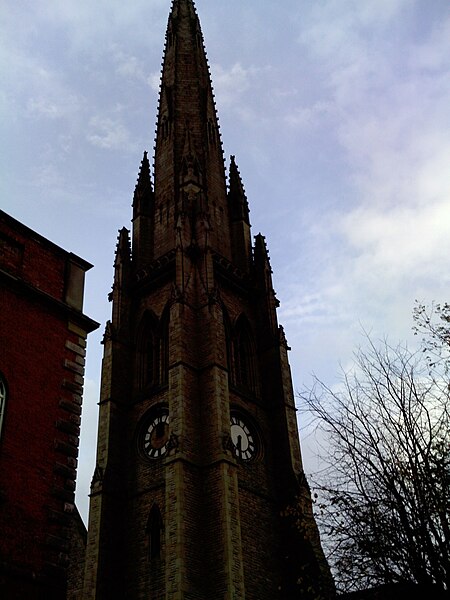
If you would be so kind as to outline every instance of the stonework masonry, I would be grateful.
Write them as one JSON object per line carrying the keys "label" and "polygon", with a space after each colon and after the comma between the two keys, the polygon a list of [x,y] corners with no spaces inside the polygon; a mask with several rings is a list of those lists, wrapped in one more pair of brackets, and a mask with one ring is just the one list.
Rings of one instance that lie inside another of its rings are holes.
{"label": "stonework masonry", "polygon": [[199,20],[192,0],[173,0],[167,27],[160,92],[152,181],[149,157],[144,153],[133,198],[132,232],[123,227],[118,237],[112,295],[112,316],[105,329],[96,468],[92,482],[83,600],[259,600],[328,599],[334,597],[334,588],[312,512],[311,497],[302,466],[286,339],[277,321],[278,300],[273,289],[270,261],[264,237],[258,234],[252,244],[247,197],[234,156],[231,160],[227,182],[215,104]]}

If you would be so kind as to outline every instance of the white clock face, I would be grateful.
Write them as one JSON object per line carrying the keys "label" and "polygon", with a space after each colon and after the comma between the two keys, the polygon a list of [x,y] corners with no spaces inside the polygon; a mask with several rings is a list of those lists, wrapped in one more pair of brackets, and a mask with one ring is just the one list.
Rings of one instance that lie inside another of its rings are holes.
{"label": "white clock face", "polygon": [[248,426],[240,417],[233,415],[231,418],[231,439],[235,455],[239,459],[245,461],[252,459],[256,453],[256,443],[255,438]]}
{"label": "white clock face", "polygon": [[157,459],[163,457],[168,452],[169,436],[169,414],[168,409],[159,409],[158,412],[147,425],[143,433],[142,444],[144,452],[150,459]]}

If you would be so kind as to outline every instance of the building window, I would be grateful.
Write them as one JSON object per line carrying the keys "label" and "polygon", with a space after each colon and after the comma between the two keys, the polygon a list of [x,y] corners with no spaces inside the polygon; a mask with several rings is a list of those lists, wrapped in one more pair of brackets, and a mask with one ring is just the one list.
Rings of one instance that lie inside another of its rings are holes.
{"label": "building window", "polygon": [[235,385],[245,391],[257,394],[257,380],[256,351],[253,336],[247,319],[241,315],[236,324],[234,333],[233,354],[233,367],[234,381]]}
{"label": "building window", "polygon": [[146,313],[143,319],[138,337],[137,346],[137,363],[139,387],[142,390],[148,388],[166,384],[168,380],[168,315],[164,314],[160,321],[151,313]]}
{"label": "building window", "polygon": [[161,318],[158,332],[159,358],[160,356],[159,373],[159,380],[160,384],[164,385],[168,383],[169,350],[169,318],[167,310]]}
{"label": "building window", "polygon": [[163,115],[161,119],[160,128],[162,139],[166,139],[169,135],[169,128],[170,126],[168,118],[166,115]]}
{"label": "building window", "polygon": [[139,335],[137,352],[138,364],[139,387],[143,389],[149,386],[152,386],[158,383],[158,377],[157,377],[159,361],[159,356],[157,338],[157,320],[152,314],[145,314]]}
{"label": "building window", "polygon": [[241,385],[245,387],[250,387],[251,377],[251,349],[250,340],[247,331],[244,329],[239,332],[236,341],[236,377],[238,385]]}
{"label": "building window", "polygon": [[6,387],[5,381],[3,379],[0,374],[0,438],[1,438],[4,419],[5,412],[6,408],[6,402],[7,398]]}
{"label": "building window", "polygon": [[210,118],[208,121],[208,126],[207,124],[208,132],[208,138],[210,143],[214,145],[216,145],[217,138],[216,133],[217,133],[216,128],[214,121]]}
{"label": "building window", "polygon": [[161,558],[162,535],[163,529],[163,522],[160,510],[157,504],[154,503],[150,511],[147,527],[147,531],[149,548],[149,556],[150,560]]}

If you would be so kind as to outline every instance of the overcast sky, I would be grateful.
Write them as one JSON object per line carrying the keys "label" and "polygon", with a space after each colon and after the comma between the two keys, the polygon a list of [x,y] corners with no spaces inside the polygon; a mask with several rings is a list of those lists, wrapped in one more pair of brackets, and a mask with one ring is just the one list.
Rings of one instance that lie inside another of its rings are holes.
{"label": "overcast sky", "polygon": [[[442,0],[197,0],[215,91],[225,156],[235,154],[250,204],[253,234],[265,234],[274,272],[274,285],[281,303],[279,319],[286,329],[295,389],[309,384],[312,371],[330,384],[337,380],[339,365],[350,366],[353,349],[363,342],[362,327],[377,337],[387,334],[392,342],[411,337],[411,314],[415,299],[425,302],[450,300],[450,2]],[[94,465],[102,332],[111,310],[106,298],[112,283],[112,265],[118,228],[130,225],[132,195],[143,150],[153,153],[158,84],[170,0],[17,0],[2,4],[0,15],[2,25],[1,150],[1,208],[54,242],[95,264],[86,281],[85,312],[103,325],[89,337],[77,501],[84,519],[87,513],[87,495]],[[310,439],[303,442],[307,471],[315,468]]]}

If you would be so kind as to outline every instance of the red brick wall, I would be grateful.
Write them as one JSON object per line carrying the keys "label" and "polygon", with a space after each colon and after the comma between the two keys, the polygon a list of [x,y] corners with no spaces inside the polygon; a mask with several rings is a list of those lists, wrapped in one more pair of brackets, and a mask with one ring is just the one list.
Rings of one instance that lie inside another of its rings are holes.
{"label": "red brick wall", "polygon": [[[0,442],[0,598],[3,590],[8,590],[8,597],[26,597],[65,598],[65,583],[69,549],[67,529],[73,508],[77,461],[86,333],[89,325],[63,302],[66,285],[67,263],[71,255],[1,213],[0,223],[0,372],[7,385],[7,402]],[[23,586],[30,586],[25,595],[18,593]]]}
{"label": "red brick wall", "polygon": [[65,279],[66,257],[67,253],[37,235],[30,238],[30,230],[26,229],[20,230],[11,230],[4,222],[0,222],[0,267],[11,273],[20,277],[23,281],[61,301],[63,300]]}

